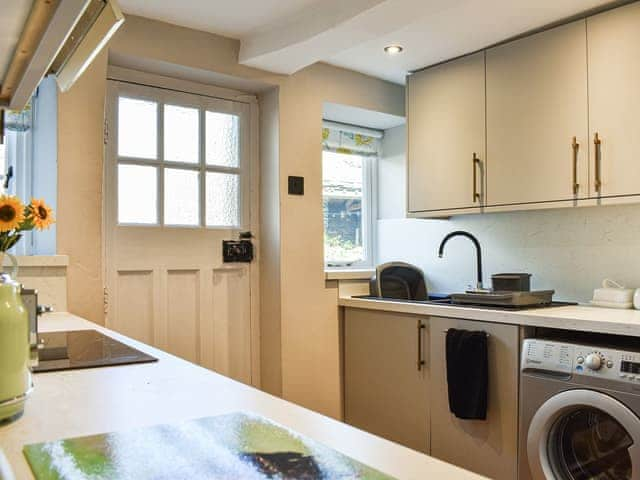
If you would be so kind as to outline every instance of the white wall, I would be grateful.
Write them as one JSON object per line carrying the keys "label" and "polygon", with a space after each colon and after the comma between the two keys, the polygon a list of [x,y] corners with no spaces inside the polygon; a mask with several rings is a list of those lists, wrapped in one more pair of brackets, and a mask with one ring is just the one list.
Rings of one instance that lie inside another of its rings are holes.
{"label": "white wall", "polygon": [[[424,269],[430,291],[435,292],[459,291],[475,281],[475,253],[471,242],[463,238],[452,239],[447,245],[443,259],[437,258],[437,249],[441,240],[448,232],[459,229],[471,231],[481,242],[484,258],[485,284],[490,285],[490,274],[501,272],[532,272],[532,288],[541,289],[551,288],[557,290],[556,298],[579,301],[589,301],[594,287],[599,286],[603,278],[612,278],[631,286],[640,286],[640,205],[571,208],[563,209],[461,216],[445,220],[404,219],[405,182],[391,173],[404,166],[405,156],[395,154],[380,161],[379,188],[380,203],[389,202],[388,208],[378,208],[381,213],[378,223],[378,262],[401,260],[413,263]],[[387,140],[395,147],[391,151],[397,151],[396,132],[385,136],[384,151]],[[402,202],[402,209],[398,209],[398,202]]]}

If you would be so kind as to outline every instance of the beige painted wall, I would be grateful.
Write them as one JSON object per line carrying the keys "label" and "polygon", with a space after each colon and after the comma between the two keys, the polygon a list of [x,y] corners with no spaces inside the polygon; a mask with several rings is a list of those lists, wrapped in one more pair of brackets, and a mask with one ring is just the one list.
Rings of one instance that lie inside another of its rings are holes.
{"label": "beige painted wall", "polygon": [[280,277],[281,271],[279,187],[279,88],[273,88],[259,96],[260,120],[260,235],[261,260],[260,275],[261,364],[261,386],[263,390],[278,396],[282,396],[281,333],[281,284]]}
{"label": "beige painted wall", "polygon": [[69,265],[67,269],[68,311],[100,324],[104,324],[103,305],[102,225],[103,122],[106,85],[107,53],[102,52],[70,91],[59,95],[58,104],[58,200],[57,223],[57,253],[69,255]]}
{"label": "beige painted wall", "polygon": [[[335,289],[325,289],[323,246],[321,122],[324,102],[328,101],[397,115],[404,116],[404,88],[350,71],[323,64],[316,64],[285,79],[280,86],[280,219],[281,223],[282,359],[283,397],[337,418],[342,416],[340,370],[340,327]],[[305,196],[289,196],[286,192],[288,175],[305,176]]]}
{"label": "beige painted wall", "polygon": [[[114,63],[169,75],[181,70],[205,79],[207,72],[262,89],[261,103],[264,110],[261,128],[262,182],[261,294],[262,374],[265,389],[310,408],[335,417],[341,417],[340,336],[336,289],[325,289],[323,261],[323,233],[321,187],[321,126],[323,102],[328,101],[404,116],[404,87],[324,64],[317,64],[287,78],[237,64],[239,41],[137,17],[129,17],[110,45],[109,60]],[[59,235],[60,251],[70,255],[70,310],[92,319],[101,318],[100,239],[99,225],[91,218],[86,225],[74,224],[79,213],[97,214],[100,205],[102,166],[101,138],[104,98],[105,62],[101,59],[61,103],[61,144],[60,214],[64,216]],[[306,178],[305,196],[287,196],[286,187],[288,175],[302,175]],[[265,91],[278,86],[278,91]]]}

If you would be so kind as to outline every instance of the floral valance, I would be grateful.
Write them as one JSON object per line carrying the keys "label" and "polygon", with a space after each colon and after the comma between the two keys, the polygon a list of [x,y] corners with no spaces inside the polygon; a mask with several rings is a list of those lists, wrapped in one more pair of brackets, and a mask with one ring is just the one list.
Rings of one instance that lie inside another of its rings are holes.
{"label": "floral valance", "polygon": [[322,143],[325,150],[341,153],[354,154],[366,156],[377,156],[380,148],[380,138],[344,129],[329,127],[325,125],[322,130]]}

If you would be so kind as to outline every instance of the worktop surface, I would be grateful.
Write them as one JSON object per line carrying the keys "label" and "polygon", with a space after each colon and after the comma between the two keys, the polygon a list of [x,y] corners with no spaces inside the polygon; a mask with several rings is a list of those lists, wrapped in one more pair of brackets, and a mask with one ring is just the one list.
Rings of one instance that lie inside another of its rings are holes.
{"label": "worktop surface", "polygon": [[400,479],[422,479],[474,480],[482,477],[380,438],[273,396],[86,321],[70,314],[55,313],[45,315],[40,322],[40,331],[58,331],[94,328],[158,358],[156,363],[35,374],[34,378],[35,388],[27,403],[24,415],[15,422],[0,426],[0,446],[19,480],[33,478],[21,450],[26,444],[174,422],[241,411],[259,414],[337,450],[359,461]]}
{"label": "worktop surface", "polygon": [[526,326],[564,329],[640,337],[640,310],[603,308],[584,305],[563,306],[512,311],[496,309],[420,303],[401,301],[369,299],[350,297],[339,298],[339,306],[430,316],[446,317]]}

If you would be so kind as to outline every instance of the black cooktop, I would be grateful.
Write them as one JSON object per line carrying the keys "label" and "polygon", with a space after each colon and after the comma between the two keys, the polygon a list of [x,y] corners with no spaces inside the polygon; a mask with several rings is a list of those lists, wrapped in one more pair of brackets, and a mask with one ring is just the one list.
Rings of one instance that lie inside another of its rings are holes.
{"label": "black cooktop", "polygon": [[114,339],[95,330],[79,330],[71,331],[40,333],[38,337],[43,348],[39,349],[39,364],[32,369],[35,373],[74,369],[79,369],[153,362],[157,361],[156,357],[151,356]]}
{"label": "black cooktop", "polygon": [[440,295],[435,295],[428,300],[413,300],[374,296],[372,295],[356,295],[351,298],[378,300],[384,300],[396,302],[412,303],[419,304],[452,306],[470,308],[496,310],[506,310],[515,311],[539,309],[563,306],[573,306],[579,304],[575,302],[559,301],[552,301],[551,303],[532,305],[511,306],[507,305],[488,305],[469,303],[454,303],[450,297],[444,297]]}

